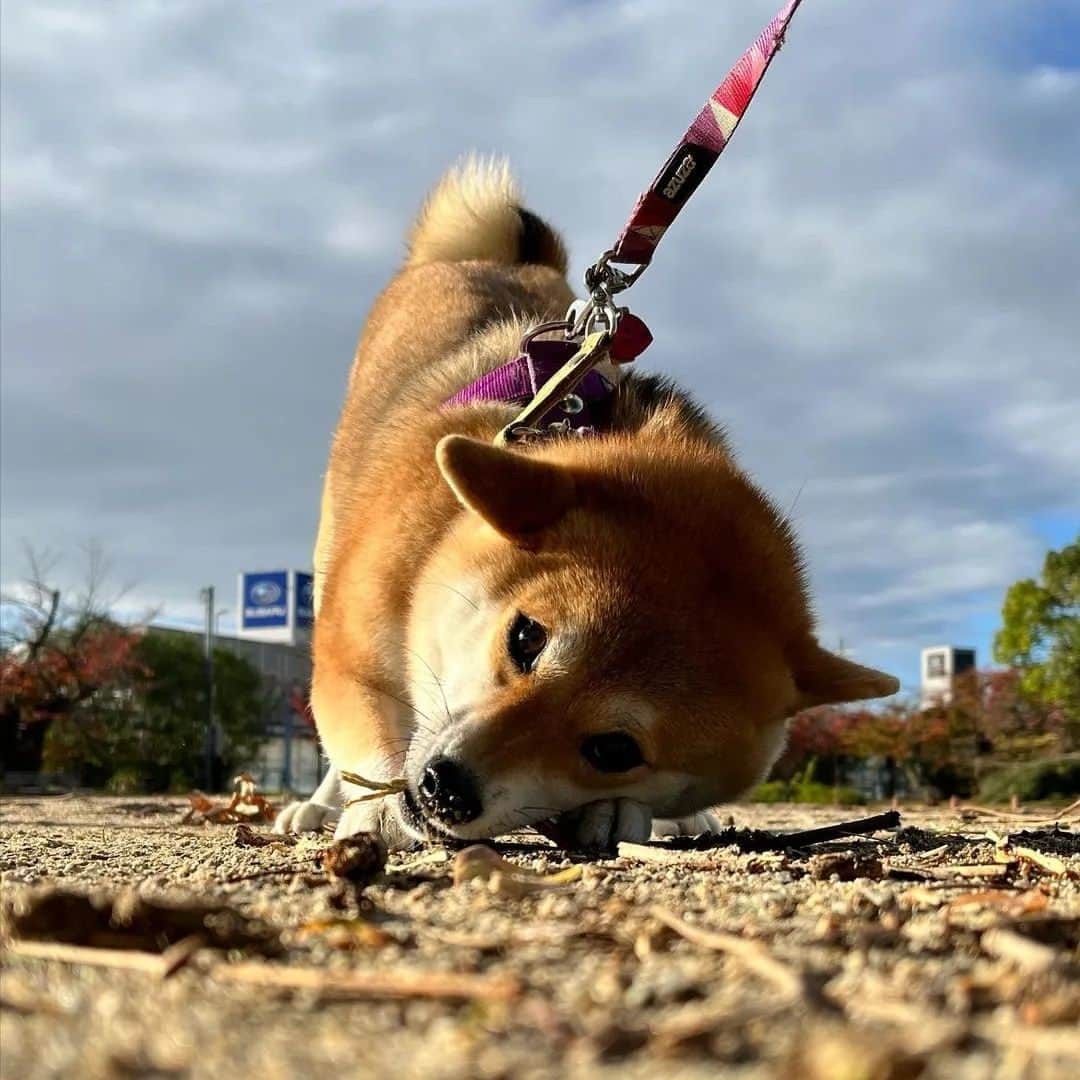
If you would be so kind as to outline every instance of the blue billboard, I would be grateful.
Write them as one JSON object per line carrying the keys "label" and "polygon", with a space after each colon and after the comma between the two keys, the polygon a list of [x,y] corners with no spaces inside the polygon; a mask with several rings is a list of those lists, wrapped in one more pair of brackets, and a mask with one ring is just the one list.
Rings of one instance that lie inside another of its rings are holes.
{"label": "blue billboard", "polygon": [[313,575],[297,571],[294,575],[295,579],[295,626],[299,628],[311,628],[314,619],[313,600]]}
{"label": "blue billboard", "polygon": [[241,629],[287,628],[289,614],[288,573],[284,571],[244,573],[242,577],[242,600]]}

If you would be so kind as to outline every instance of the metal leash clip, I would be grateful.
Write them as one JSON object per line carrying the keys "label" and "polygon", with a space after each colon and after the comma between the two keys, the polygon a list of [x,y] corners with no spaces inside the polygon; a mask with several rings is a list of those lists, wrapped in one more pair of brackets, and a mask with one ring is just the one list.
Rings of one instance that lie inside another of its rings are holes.
{"label": "metal leash clip", "polygon": [[566,318],[571,325],[566,337],[574,338],[603,328],[613,335],[620,319],[629,309],[615,305],[614,297],[632,285],[647,267],[639,265],[632,274],[628,274],[611,264],[614,252],[609,250],[584,272],[584,283],[589,295],[588,299],[575,301],[568,310]]}
{"label": "metal leash clip", "polygon": [[585,377],[604,357],[611,335],[606,329],[587,334],[575,353],[566,362],[538,391],[534,397],[509,424],[500,431],[495,440],[495,445],[506,445],[520,442],[547,434],[538,424],[544,416],[556,408],[560,402],[571,395]]}
{"label": "metal leash clip", "polygon": [[637,281],[647,268],[647,264],[640,264],[629,274],[612,264],[615,254],[614,249],[609,249],[590,267],[586,271],[584,277],[586,287],[591,293],[597,288],[602,288],[608,295],[613,296],[629,288]]}
{"label": "metal leash clip", "polygon": [[[529,341],[541,333],[563,330],[567,341],[581,340],[577,350],[555,374],[537,390],[533,398],[511,422],[499,432],[495,439],[496,446],[518,443],[570,430],[567,421],[538,426],[545,416],[561,405],[563,413],[575,414],[583,405],[573,393],[591,370],[610,356],[615,364],[630,361],[652,340],[647,327],[626,308],[615,304],[613,297],[634,283],[646,267],[641,265],[629,275],[610,264],[615,252],[609,250],[585,272],[584,281],[590,297],[571,304],[563,321],[546,323],[536,327],[523,337],[522,350],[526,350]],[[622,319],[627,319],[627,334],[621,335],[613,354],[610,350]]]}

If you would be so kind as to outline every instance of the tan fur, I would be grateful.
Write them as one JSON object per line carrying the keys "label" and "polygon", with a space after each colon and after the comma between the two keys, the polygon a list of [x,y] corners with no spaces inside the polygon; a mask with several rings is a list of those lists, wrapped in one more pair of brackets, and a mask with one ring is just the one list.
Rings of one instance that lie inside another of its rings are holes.
{"label": "tan fur", "polygon": [[[414,266],[426,263],[481,260],[510,265],[517,261],[518,249],[517,242],[522,229],[518,208],[522,206],[521,194],[506,161],[469,157],[446,175],[429,196],[411,233],[409,263]],[[560,242],[547,262],[562,274],[566,271],[566,252]]]}
{"label": "tan fur", "polygon": [[[895,690],[895,680],[830,655],[817,646],[796,543],[781,515],[736,466],[723,438],[681,394],[631,378],[621,386],[610,433],[598,438],[551,441],[523,450],[496,450],[489,442],[515,410],[499,403],[440,409],[445,398],[514,354],[523,326],[561,315],[573,296],[564,278],[565,252],[553,232],[542,245],[548,265],[517,265],[522,228],[515,187],[504,165],[469,163],[439,183],[413,230],[409,261],[375,303],[361,337],[327,471],[317,546],[313,700],[319,731],[331,759],[343,769],[378,762],[383,772],[416,778],[433,746],[461,754],[500,807],[460,836],[523,822],[531,814],[502,792],[516,784],[543,791],[552,812],[611,796],[638,799],[662,815],[684,814],[737,794],[764,774],[782,742],[784,718],[804,703],[875,696]],[[582,737],[616,727],[634,731],[649,763],[632,774],[598,774],[581,758]],[[507,629],[519,610],[551,628],[552,642],[533,674],[522,676],[507,659]]]}

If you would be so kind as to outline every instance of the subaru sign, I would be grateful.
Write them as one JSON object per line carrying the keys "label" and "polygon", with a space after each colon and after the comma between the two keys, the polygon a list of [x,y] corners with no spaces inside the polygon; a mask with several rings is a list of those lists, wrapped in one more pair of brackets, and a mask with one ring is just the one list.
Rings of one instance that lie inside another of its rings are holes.
{"label": "subaru sign", "polygon": [[295,605],[295,626],[302,628],[310,628],[314,620],[313,601],[313,575],[297,571],[294,576],[296,593]]}
{"label": "subaru sign", "polygon": [[245,573],[242,579],[242,629],[256,629],[286,627],[289,621],[288,573],[284,571]]}

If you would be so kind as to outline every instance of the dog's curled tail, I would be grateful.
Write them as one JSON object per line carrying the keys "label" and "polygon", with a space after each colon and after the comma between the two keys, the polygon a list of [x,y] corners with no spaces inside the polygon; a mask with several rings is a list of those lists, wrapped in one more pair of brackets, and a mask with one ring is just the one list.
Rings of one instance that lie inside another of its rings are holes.
{"label": "dog's curled tail", "polygon": [[567,269],[567,254],[560,236],[541,219],[521,206],[519,190],[505,159],[470,156],[451,169],[439,182],[428,197],[411,231],[408,264],[413,266],[436,262],[483,260],[509,265],[534,264],[549,266],[564,274]]}

